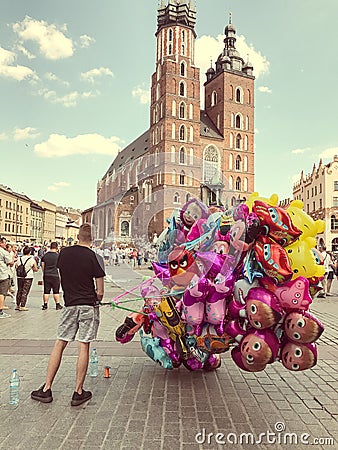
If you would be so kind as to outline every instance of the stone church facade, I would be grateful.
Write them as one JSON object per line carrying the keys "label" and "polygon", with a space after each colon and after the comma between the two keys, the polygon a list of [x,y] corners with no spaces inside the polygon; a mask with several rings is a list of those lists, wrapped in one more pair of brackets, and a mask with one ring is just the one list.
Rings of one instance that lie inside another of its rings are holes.
{"label": "stone church facade", "polygon": [[207,70],[204,86],[205,106],[201,111],[200,88],[200,70],[195,64],[195,38],[196,8],[194,0],[160,0],[157,13],[156,50],[156,69],[151,78],[150,127],[117,155],[97,186],[97,203],[92,212],[92,221],[95,226],[97,243],[108,238],[118,243],[134,243],[152,240],[156,232],[158,236],[167,225],[167,218],[180,209],[189,198],[197,197],[207,204],[221,204],[227,207],[233,206],[246,197],[254,190],[254,83],[253,68],[250,62],[245,62],[236,48],[236,31],[230,19],[225,29],[224,48],[214,65]]}

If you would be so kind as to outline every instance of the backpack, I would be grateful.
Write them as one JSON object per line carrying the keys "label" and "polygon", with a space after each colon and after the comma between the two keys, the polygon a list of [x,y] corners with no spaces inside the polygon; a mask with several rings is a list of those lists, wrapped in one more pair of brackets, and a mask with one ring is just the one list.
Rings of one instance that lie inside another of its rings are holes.
{"label": "backpack", "polygon": [[[30,258],[29,258],[24,262],[26,263],[22,263],[22,260],[20,256],[20,260],[21,264],[16,268],[17,277],[22,278],[26,278],[28,271],[27,273],[25,266],[25,265]],[[27,270],[29,271],[31,269]]]}

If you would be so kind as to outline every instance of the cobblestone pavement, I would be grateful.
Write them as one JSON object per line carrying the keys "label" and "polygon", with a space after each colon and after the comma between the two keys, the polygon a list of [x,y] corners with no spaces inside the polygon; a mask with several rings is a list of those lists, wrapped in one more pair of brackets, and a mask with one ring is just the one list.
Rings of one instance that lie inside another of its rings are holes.
{"label": "cobblestone pavement", "polygon": [[[42,287],[36,284],[41,275],[38,271],[28,302],[29,312],[14,311],[14,305],[7,299],[12,318],[0,321],[0,430],[0,449],[70,449],[164,449],[176,450],[232,448],[295,449],[317,448],[338,449],[338,369],[337,331],[338,296],[315,300],[311,311],[326,325],[326,330],[319,342],[319,362],[313,369],[298,373],[286,370],[281,364],[275,363],[262,372],[250,373],[240,371],[227,353],[222,356],[222,367],[215,372],[190,372],[183,368],[171,371],[165,371],[145,356],[136,340],[122,346],[114,341],[114,331],[123,320],[127,312],[106,307],[101,308],[101,323],[97,346],[99,354],[99,377],[87,378],[85,387],[93,391],[93,398],[87,403],[75,408],[69,405],[74,386],[76,354],[76,344],[72,344],[66,349],[63,361],[53,386],[54,401],[49,404],[41,404],[30,399],[30,392],[43,383],[50,350],[53,345],[59,313],[49,299],[49,310],[41,311]],[[133,272],[125,266],[108,268],[105,302],[116,296],[124,289],[129,289],[142,281],[142,276],[152,275],[147,268]],[[17,368],[21,378],[20,403],[14,407],[8,404],[8,381],[12,367]],[[110,365],[111,379],[103,378],[103,367]],[[338,284],[333,284],[333,292],[338,291]]]}

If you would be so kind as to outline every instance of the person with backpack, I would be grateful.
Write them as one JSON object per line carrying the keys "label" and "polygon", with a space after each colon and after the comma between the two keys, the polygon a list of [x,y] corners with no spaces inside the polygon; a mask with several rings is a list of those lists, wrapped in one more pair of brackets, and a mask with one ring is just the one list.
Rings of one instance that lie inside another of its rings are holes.
{"label": "person with backpack", "polygon": [[23,311],[27,311],[28,309],[26,306],[27,298],[31,288],[34,276],[33,273],[38,271],[38,267],[35,258],[31,254],[30,247],[26,246],[23,249],[23,256],[19,257],[16,263],[17,285],[16,306],[15,310]]}

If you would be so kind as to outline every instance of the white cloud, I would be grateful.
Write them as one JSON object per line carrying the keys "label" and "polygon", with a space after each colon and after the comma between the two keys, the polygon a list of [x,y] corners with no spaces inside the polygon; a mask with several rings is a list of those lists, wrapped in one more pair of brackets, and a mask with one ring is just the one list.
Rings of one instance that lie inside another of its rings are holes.
{"label": "white cloud", "polygon": [[53,184],[47,187],[47,189],[54,192],[58,191],[63,188],[68,187],[71,185],[67,182],[54,182]]}
{"label": "white cloud", "polygon": [[304,148],[298,148],[291,150],[291,153],[294,154],[302,154],[312,149],[309,148],[311,147],[306,147]]}
{"label": "white cloud", "polygon": [[48,101],[55,104],[60,104],[67,108],[76,106],[79,99],[86,99],[96,97],[101,94],[98,90],[93,92],[91,91],[80,93],[78,91],[74,91],[62,96],[58,96],[54,90],[43,89],[38,92],[39,96],[40,95]]}
{"label": "white cloud", "polygon": [[272,90],[266,86],[260,86],[259,88],[258,86],[258,91],[262,92],[263,93],[272,93]]}
{"label": "white cloud", "polygon": [[74,52],[74,48],[73,41],[62,32],[67,30],[65,24],[63,27],[58,29],[56,25],[48,23],[42,20],[41,21],[33,19],[27,15],[23,21],[13,24],[13,31],[16,32],[23,42],[30,40],[38,44],[41,54],[47,58],[47,59],[56,60],[72,56]]}
{"label": "white cloud", "polygon": [[8,135],[5,133],[0,133],[0,141],[3,141],[8,140]]}
{"label": "white cloud", "polygon": [[59,78],[58,76],[51,72],[47,72],[44,76],[47,80],[52,81],[54,81],[66,86],[70,86],[70,83]]}
{"label": "white cloud", "polygon": [[53,134],[49,136],[48,140],[40,144],[35,144],[34,151],[37,156],[45,158],[64,157],[74,155],[88,155],[92,154],[103,155],[108,155],[113,158],[116,156],[120,149],[119,143],[121,142],[119,138],[115,137],[106,138],[98,134],[91,134],[79,135],[73,138],[69,138],[63,135]]}
{"label": "white cloud", "polygon": [[329,159],[333,159],[335,155],[338,155],[338,147],[331,147],[333,148],[329,148],[320,153],[319,156],[321,158]]}
{"label": "white cloud", "polygon": [[19,44],[18,46],[17,44],[17,50],[19,51],[29,59],[32,60],[30,59],[35,59],[36,57],[36,56],[29,52],[24,46]]}
{"label": "white cloud", "polygon": [[20,141],[24,140],[33,139],[37,138],[40,134],[41,133],[37,132],[36,128],[28,127],[24,128],[15,128],[13,132],[13,137],[15,141]]}
{"label": "white cloud", "polygon": [[114,77],[114,76],[113,72],[109,69],[107,68],[101,67],[99,68],[95,68],[90,70],[86,72],[81,73],[81,79],[90,83],[94,84],[96,81],[98,77],[107,76],[109,76]]}
{"label": "white cloud", "polygon": [[18,81],[21,81],[25,79],[30,79],[37,80],[38,78],[35,72],[31,69],[25,66],[17,65],[13,65],[16,59],[16,53],[7,50],[0,46],[0,76],[11,78]]}
{"label": "white cloud", "polygon": [[84,48],[88,48],[91,45],[96,42],[95,39],[87,35],[83,35],[81,36],[80,37],[80,47]]}
{"label": "white cloud", "polygon": [[140,103],[142,104],[146,104],[150,103],[150,91],[149,89],[145,89],[141,86],[139,85],[132,90],[132,96],[139,99]]}

